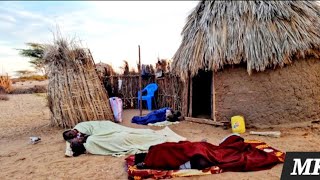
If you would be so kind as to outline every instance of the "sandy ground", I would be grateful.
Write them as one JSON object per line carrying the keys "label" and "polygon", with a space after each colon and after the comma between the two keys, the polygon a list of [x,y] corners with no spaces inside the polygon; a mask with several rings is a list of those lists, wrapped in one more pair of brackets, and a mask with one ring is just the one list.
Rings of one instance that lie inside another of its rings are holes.
{"label": "sandy ground", "polygon": [[[117,158],[108,156],[88,155],[84,155],[74,158],[68,158],[64,156],[65,147],[65,143],[62,138],[63,129],[51,127],[49,125],[50,112],[46,105],[45,94],[25,94],[21,95],[9,95],[10,101],[0,101],[0,179],[89,179],[127,179],[127,174],[125,170],[124,157]],[[303,123],[301,124],[289,124],[281,125],[266,129],[258,129],[260,130],[279,130],[283,133],[281,138],[274,138],[250,135],[247,133],[243,134],[243,138],[261,140],[278,149],[284,151],[319,151],[320,147],[320,129],[319,124]],[[208,125],[186,122],[182,122],[179,124],[169,126],[174,131],[192,141],[198,141],[205,138],[210,142],[216,144],[224,137],[231,133],[231,129],[225,130],[221,128]],[[203,180],[216,178],[217,179],[249,179],[279,179],[282,171],[282,163],[269,170],[254,172],[238,173],[228,172],[220,174],[196,177],[180,178],[174,179],[198,179]],[[138,110],[126,110],[124,113],[124,121],[122,125],[139,128],[150,128],[147,126],[136,125],[130,123],[131,117],[138,114]],[[38,136],[42,139],[40,143],[33,145],[29,143],[29,136]],[[248,129],[248,131],[253,130],[257,129]]]}

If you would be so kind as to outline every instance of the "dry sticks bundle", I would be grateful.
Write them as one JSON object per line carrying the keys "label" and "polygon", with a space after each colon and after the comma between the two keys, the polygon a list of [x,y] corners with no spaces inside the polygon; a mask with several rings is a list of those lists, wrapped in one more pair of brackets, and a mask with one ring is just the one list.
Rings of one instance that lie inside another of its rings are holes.
{"label": "dry sticks bundle", "polygon": [[55,40],[53,45],[48,46],[45,51],[44,59],[46,63],[48,70],[49,85],[48,86],[48,95],[49,107],[52,113],[51,122],[52,125],[66,128],[72,127],[78,123],[83,121],[98,120],[113,120],[113,114],[108,101],[108,95],[101,82],[96,72],[93,59],[89,50],[81,48],[74,42],[68,42],[60,37],[59,39]]}

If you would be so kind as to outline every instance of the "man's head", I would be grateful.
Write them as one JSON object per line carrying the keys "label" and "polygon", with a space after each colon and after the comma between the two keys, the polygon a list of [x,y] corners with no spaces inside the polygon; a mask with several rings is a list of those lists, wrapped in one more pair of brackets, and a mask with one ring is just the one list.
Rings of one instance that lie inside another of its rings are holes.
{"label": "man's head", "polygon": [[180,111],[177,111],[173,113],[175,117],[176,115],[177,119],[179,117],[182,115]]}
{"label": "man's head", "polygon": [[72,139],[68,142],[73,143],[71,142],[80,143],[85,143],[87,138],[88,137],[77,137]]}
{"label": "man's head", "polygon": [[84,154],[86,150],[83,144],[84,138],[75,138],[71,140],[70,145],[71,148],[73,152],[73,156],[79,156],[80,154]]}
{"label": "man's head", "polygon": [[183,119],[183,117],[180,111],[175,111],[177,112],[172,111],[172,114],[168,116],[167,116],[166,120],[171,122],[182,121]]}
{"label": "man's head", "polygon": [[67,140],[65,141],[75,138],[77,135],[78,131],[74,129],[70,129],[72,130],[68,130],[63,132],[63,136],[64,140]]}

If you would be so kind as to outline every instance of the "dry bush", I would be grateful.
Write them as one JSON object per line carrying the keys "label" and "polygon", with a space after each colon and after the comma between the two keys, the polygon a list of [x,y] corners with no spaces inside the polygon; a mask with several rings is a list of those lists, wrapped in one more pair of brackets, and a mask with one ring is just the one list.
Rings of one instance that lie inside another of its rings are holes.
{"label": "dry bush", "polygon": [[26,88],[28,89],[24,88],[16,88],[14,89],[9,93],[14,94],[31,94],[32,93],[31,88]]}
{"label": "dry bush", "polygon": [[22,81],[20,82],[29,81],[43,81],[48,79],[48,78],[47,76],[39,75],[33,75],[29,76],[24,76],[20,77],[16,80],[15,81],[15,82]]}
{"label": "dry bush", "polygon": [[15,83],[20,82],[20,79],[19,78],[13,78],[11,79],[12,83],[13,84],[17,84]]}
{"label": "dry bush", "polygon": [[124,62],[123,66],[119,68],[123,69],[123,75],[128,75],[130,73],[129,70],[129,66],[128,61],[124,60],[123,62]]}
{"label": "dry bush", "polygon": [[96,70],[99,75],[99,76],[103,77],[106,76],[115,75],[116,73],[112,67],[111,65],[104,63],[100,62],[100,63],[95,64]]}
{"label": "dry bush", "polygon": [[0,85],[4,90],[6,93],[10,92],[12,88],[12,81],[11,81],[9,76],[7,75],[5,76],[0,76]]}
{"label": "dry bush", "polygon": [[47,86],[44,86],[36,85],[32,88],[31,88],[33,91],[33,93],[46,93],[47,91]]}
{"label": "dry bush", "polygon": [[47,93],[47,86],[34,85],[36,86],[29,88],[18,88],[14,89],[9,93],[14,94],[26,94],[41,93]]}

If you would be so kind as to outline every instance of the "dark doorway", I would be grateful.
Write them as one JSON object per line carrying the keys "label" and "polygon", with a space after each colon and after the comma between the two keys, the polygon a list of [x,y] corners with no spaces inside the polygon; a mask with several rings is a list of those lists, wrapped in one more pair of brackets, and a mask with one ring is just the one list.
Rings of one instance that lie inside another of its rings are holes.
{"label": "dark doorway", "polygon": [[211,94],[212,86],[212,71],[209,71],[199,70],[197,75],[192,79],[192,116],[194,117],[211,119],[212,104],[211,99],[212,101],[212,92]]}

